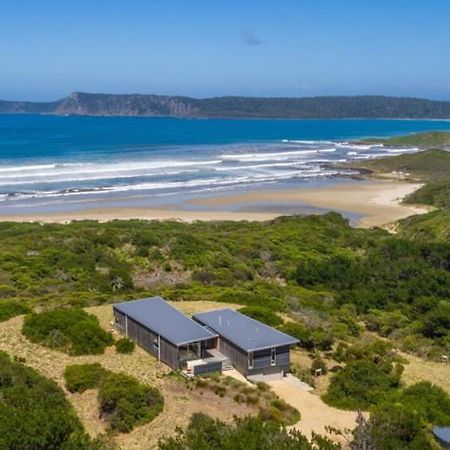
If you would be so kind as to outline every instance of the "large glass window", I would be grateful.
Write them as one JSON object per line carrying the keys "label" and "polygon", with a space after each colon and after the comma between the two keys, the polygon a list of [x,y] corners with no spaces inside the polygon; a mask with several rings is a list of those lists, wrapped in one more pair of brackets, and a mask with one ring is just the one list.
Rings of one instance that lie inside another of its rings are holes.
{"label": "large glass window", "polygon": [[201,347],[199,342],[194,342],[196,343],[191,343],[184,345],[178,347],[178,358],[180,363],[182,364],[187,362],[188,361],[192,360],[201,359]]}

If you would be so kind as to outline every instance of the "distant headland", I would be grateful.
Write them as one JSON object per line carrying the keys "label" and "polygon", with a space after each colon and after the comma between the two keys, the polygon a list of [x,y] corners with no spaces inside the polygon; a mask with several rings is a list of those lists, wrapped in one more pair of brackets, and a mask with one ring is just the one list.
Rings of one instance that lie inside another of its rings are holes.
{"label": "distant headland", "polygon": [[128,94],[121,95],[113,94],[99,94],[75,92],[60,100],[49,102],[5,101],[0,99],[0,114],[41,114],[64,115],[115,116],[141,116],[199,118],[265,118],[288,119],[334,119],[349,118],[372,119],[380,118],[393,119],[450,119],[450,101],[443,101],[405,97],[371,96],[333,96],[311,97],[243,97],[235,96],[208,98],[203,99],[179,96]]}

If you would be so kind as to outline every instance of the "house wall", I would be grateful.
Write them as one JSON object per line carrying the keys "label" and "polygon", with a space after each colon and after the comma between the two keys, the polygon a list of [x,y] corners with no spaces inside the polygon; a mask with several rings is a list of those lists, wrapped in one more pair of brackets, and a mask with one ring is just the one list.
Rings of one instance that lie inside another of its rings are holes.
{"label": "house wall", "polygon": [[281,372],[288,373],[290,365],[290,350],[289,346],[283,346],[279,347],[275,347],[276,357],[275,361],[275,365],[271,365],[271,348],[257,351],[253,352],[253,368],[248,370],[248,375],[265,374],[272,374]]}
{"label": "house wall", "polygon": [[[115,324],[117,329],[118,329],[130,339],[149,352],[157,358],[158,358],[158,348],[156,344],[158,343],[158,335],[134,320],[119,311],[114,308]],[[161,337],[159,341],[159,345],[160,349],[159,354],[159,359],[173,369],[178,369],[178,348]]]}
{"label": "house wall", "polygon": [[194,375],[200,375],[215,372],[221,372],[222,370],[222,362],[220,361],[214,361],[212,362],[208,362],[207,364],[197,365],[193,366],[193,371]]}
{"label": "house wall", "polygon": [[235,345],[229,341],[221,337],[219,337],[218,347],[220,352],[229,358],[232,364],[236,369],[242,373],[247,376],[248,374],[248,356],[246,352]]}

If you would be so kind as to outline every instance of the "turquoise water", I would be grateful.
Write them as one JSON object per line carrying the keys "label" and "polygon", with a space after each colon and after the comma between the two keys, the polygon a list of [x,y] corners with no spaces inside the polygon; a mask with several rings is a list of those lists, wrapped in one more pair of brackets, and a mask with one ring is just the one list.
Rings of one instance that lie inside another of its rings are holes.
{"label": "turquoise water", "polygon": [[200,120],[134,117],[76,117],[0,115],[0,212],[9,212],[17,208],[46,211],[50,208],[68,209],[79,207],[88,201],[120,202],[131,196],[151,199],[153,204],[162,202],[161,198],[203,195],[220,191],[258,189],[269,186],[279,187],[317,183],[331,183],[349,174],[346,170],[333,168],[332,164],[416,151],[412,149],[387,149],[380,146],[358,145],[348,141],[365,137],[381,137],[433,130],[450,130],[450,123],[445,121],[377,120]]}

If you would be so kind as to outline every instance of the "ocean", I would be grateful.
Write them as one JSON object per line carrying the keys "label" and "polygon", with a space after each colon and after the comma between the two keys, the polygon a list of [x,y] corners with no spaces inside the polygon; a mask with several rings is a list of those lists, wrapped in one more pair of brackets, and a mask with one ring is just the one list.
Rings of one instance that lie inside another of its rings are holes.
{"label": "ocean", "polygon": [[114,206],[128,206],[132,197],[138,206],[161,205],[192,196],[214,195],[218,192],[336,183],[351,174],[348,170],[335,168],[331,164],[399,154],[417,150],[408,148],[385,148],[381,145],[357,145],[352,140],[368,137],[382,137],[434,130],[450,130],[450,123],[446,121],[406,120],[246,120],[153,118],[145,117],[98,117],[11,115],[0,115],[0,214],[31,212],[66,211],[88,207],[104,202]]}

